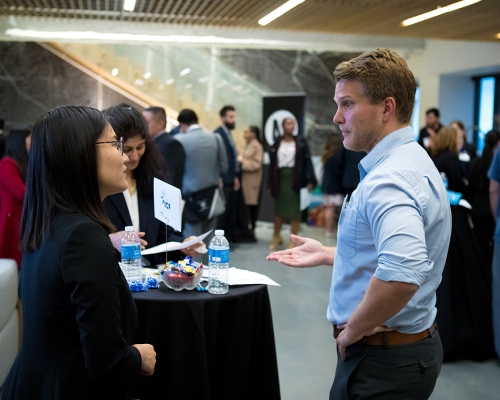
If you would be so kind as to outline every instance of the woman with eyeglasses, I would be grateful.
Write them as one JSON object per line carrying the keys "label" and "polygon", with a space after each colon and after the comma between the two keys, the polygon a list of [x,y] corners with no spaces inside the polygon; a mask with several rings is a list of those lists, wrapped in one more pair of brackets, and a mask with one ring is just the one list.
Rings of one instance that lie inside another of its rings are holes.
{"label": "woman with eyeglasses", "polygon": [[19,227],[25,189],[25,182],[29,148],[30,148],[31,134],[30,130],[11,130],[6,141],[6,154],[0,161],[0,258],[7,258],[14,259],[20,268],[22,255],[19,249]]}
{"label": "woman with eyeglasses", "polygon": [[105,197],[127,189],[125,171],[128,158],[117,150],[119,143],[115,133],[102,113],[90,107],[63,106],[53,109],[39,119],[33,128],[30,155],[27,172],[25,201],[22,212],[20,235],[20,245],[23,255],[18,291],[23,309],[23,332],[21,349],[2,389],[2,399],[129,399],[141,375],[153,375],[157,355],[150,344],[132,344],[137,325],[137,310],[108,234],[114,230],[101,203]]}
{"label": "woman with eyeglasses", "polygon": [[[128,158],[126,174],[127,190],[109,197],[104,201],[104,205],[110,219],[118,232],[111,235],[112,242],[117,250],[119,250],[125,227],[133,225],[141,238],[143,246],[153,247],[168,241],[180,242],[192,239],[194,237],[185,238],[169,226],[165,230],[165,223],[155,218],[154,213],[153,182],[154,177],[169,182],[170,178],[167,172],[167,166],[157,149],[155,144],[149,136],[146,121],[141,113],[127,104],[123,103],[103,111],[109,117],[110,123],[117,135],[124,138],[123,149]],[[153,266],[165,262],[165,253],[144,256]],[[201,243],[182,250],[184,254],[194,257],[199,254],[195,250]],[[169,259],[176,261],[182,256],[177,252],[168,253]]]}

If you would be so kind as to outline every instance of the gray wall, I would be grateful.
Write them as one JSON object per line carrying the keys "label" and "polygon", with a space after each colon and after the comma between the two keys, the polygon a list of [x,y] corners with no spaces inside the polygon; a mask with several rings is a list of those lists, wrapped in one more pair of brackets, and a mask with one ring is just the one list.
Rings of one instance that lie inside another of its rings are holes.
{"label": "gray wall", "polygon": [[144,109],[56,56],[35,43],[25,42],[0,42],[0,118],[5,121],[4,131],[14,128],[31,128],[38,117],[53,108],[62,105],[79,105],[106,108],[124,102],[140,110]]}
{"label": "gray wall", "polygon": [[443,75],[440,79],[439,104],[439,108],[441,113],[441,123],[448,126],[451,120],[461,120],[464,124],[467,130],[467,137],[469,142],[473,143],[474,95],[474,84],[470,75],[464,76]]}

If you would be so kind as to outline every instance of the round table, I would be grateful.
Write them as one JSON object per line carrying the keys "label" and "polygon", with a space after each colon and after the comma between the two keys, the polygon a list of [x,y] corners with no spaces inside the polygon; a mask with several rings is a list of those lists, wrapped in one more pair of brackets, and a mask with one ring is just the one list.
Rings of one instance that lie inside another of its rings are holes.
{"label": "round table", "polygon": [[174,292],[161,283],[160,288],[133,294],[138,311],[139,321],[135,343],[149,343],[153,345],[157,354],[157,362],[154,375],[150,377],[142,377],[138,392],[133,395],[141,400],[154,399],[194,400],[225,399],[251,400],[280,399],[279,383],[271,308],[266,285],[231,286],[226,295],[213,295],[205,292],[187,291]]}

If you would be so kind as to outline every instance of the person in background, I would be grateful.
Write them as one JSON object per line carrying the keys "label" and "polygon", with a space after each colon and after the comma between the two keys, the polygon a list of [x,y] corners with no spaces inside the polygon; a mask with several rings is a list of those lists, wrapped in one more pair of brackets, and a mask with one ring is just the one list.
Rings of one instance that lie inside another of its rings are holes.
{"label": "person in background", "polygon": [[28,154],[30,149],[31,133],[29,130],[11,130],[7,138],[6,145],[6,154],[0,161],[0,258],[9,258],[14,259],[20,268],[22,255],[19,249],[19,227],[24,196],[26,187],[25,186],[26,173],[28,161]]}
{"label": "person in background", "polygon": [[[439,311],[436,317],[443,348],[443,360],[447,362],[462,359],[482,361],[491,357],[493,345],[491,319],[491,292],[489,288],[490,277],[484,266],[480,250],[470,225],[470,210],[452,201],[450,206],[452,219],[452,229],[445,267],[441,278],[441,282],[436,292],[436,306]],[[443,127],[434,138],[431,144],[431,154],[436,167],[447,183],[450,191],[462,194],[462,199],[468,192],[468,182],[465,178],[458,153],[460,146],[457,141],[460,137],[454,128]],[[472,314],[468,310],[475,310]]]}
{"label": "person in background", "polygon": [[180,127],[181,126],[177,125],[173,127],[169,133],[172,136],[174,136],[178,134],[179,132],[180,134]]}
{"label": "person in background", "polygon": [[436,108],[431,108],[426,111],[426,126],[420,131],[419,136],[418,143],[423,147],[429,152],[430,151],[431,141],[442,127],[440,120],[440,111]]}
{"label": "person in background", "polygon": [[338,217],[338,209],[342,204],[344,197],[342,185],[343,166],[342,165],[342,140],[341,135],[332,132],[327,135],[321,159],[323,164],[322,184],[323,202],[323,206],[325,222],[325,236],[331,238],[336,237]]}
{"label": "person in background", "polygon": [[471,162],[471,173],[468,188],[468,194],[472,207],[471,214],[473,225],[473,231],[482,255],[484,263],[488,270],[487,275],[491,278],[491,266],[493,254],[493,237],[495,229],[495,220],[492,214],[489,202],[489,191],[490,181],[487,175],[489,169],[496,150],[500,141],[500,132],[493,130],[486,134],[484,140],[484,148],[481,157],[477,158]]}
{"label": "person in background", "polygon": [[436,135],[433,140],[430,148],[433,161],[440,173],[444,173],[447,179],[448,185],[447,190],[464,194],[466,190],[467,182],[464,176],[458,156],[457,134],[454,128],[442,128],[439,133],[439,135]]}
{"label": "person in background", "polygon": [[472,162],[477,158],[477,151],[474,145],[468,142],[467,143],[466,130],[464,125],[460,120],[455,120],[450,123],[450,128],[454,128],[457,133],[457,146],[459,159],[462,167],[462,171],[467,181],[470,177],[471,169]]}
{"label": "person in background", "polygon": [[345,195],[349,198],[354,191],[357,187],[360,181],[359,171],[358,166],[361,161],[366,155],[366,153],[362,151],[352,151],[347,149],[342,144],[343,150],[343,171],[342,184]]}
{"label": "person in background", "polygon": [[[280,233],[284,220],[289,220],[292,234],[298,234],[301,220],[300,199],[300,189],[306,187],[311,192],[317,184],[307,142],[303,137],[294,135],[295,121],[291,118],[285,118],[282,122],[283,136],[278,137],[270,150],[270,162],[268,186],[275,201],[274,234],[269,250],[275,250],[284,243]],[[293,241],[289,241],[289,248],[293,248],[297,244]]]}
{"label": "person in background", "polygon": [[[183,147],[187,156],[182,188],[183,199],[187,199],[190,195],[208,188],[218,186],[221,173],[225,171],[227,167],[227,161],[225,148],[220,135],[215,135],[203,129],[198,123],[198,118],[195,112],[190,109],[185,109],[180,111],[178,119],[181,132],[174,138],[179,141]],[[183,228],[183,232],[187,235],[193,235],[198,236],[216,227],[217,219],[216,217],[209,218],[202,221],[186,221],[186,216],[187,206],[184,207]],[[213,233],[205,238],[205,244],[209,245]]]}
{"label": "person in background", "polygon": [[332,325],[338,355],[335,376],[330,393],[330,400],[347,399],[394,399],[417,400],[429,398],[434,388],[442,363],[442,348],[434,320],[436,315],[435,292],[440,282],[450,236],[451,220],[448,197],[439,174],[426,152],[415,142],[410,123],[417,83],[405,60],[392,50],[380,48],[337,65],[334,73],[336,84],[334,99],[338,106],[334,119],[342,132],[345,147],[351,150],[368,152],[359,165],[361,181],[349,200],[345,201],[339,223],[337,247],[326,247],[316,240],[291,235],[291,240],[298,244],[295,248],[273,253],[266,258],[293,267],[313,267],[321,265],[334,265],[327,316]]}
{"label": "person in background", "polygon": [[20,247],[24,254],[19,280],[19,295],[23,309],[23,332],[21,349],[2,388],[2,400],[27,399],[131,399],[131,392],[137,384],[141,375],[153,375],[157,355],[150,344],[131,344],[136,332],[138,318],[135,304],[108,235],[115,229],[108,218],[102,205],[103,198],[127,189],[125,174],[127,158],[123,153],[122,143],[116,135],[103,114],[95,109],[87,107],[61,106],[50,111],[38,119],[33,128],[31,147],[26,180],[26,194],[22,214],[20,233]]}
{"label": "person in background", "polygon": [[494,234],[494,243],[492,267],[492,294],[494,345],[497,356],[500,357],[500,222],[499,215],[500,203],[499,199],[500,195],[500,151],[496,151],[488,171],[488,177],[490,181],[489,191],[491,211],[496,223]]}
{"label": "person in background", "polygon": [[237,161],[237,152],[231,132],[236,127],[236,112],[234,107],[230,105],[225,105],[220,111],[221,126],[214,130],[214,133],[221,138],[225,148],[228,166],[224,173],[220,176],[222,180],[224,195],[226,202],[226,210],[218,219],[216,228],[225,230],[225,236],[233,249],[237,247],[237,234],[234,223],[237,218],[237,205],[235,193],[240,189],[239,172],[239,164]]}
{"label": "person in background", "polygon": [[[165,181],[165,174],[166,166],[155,145],[148,134],[146,122],[140,112],[127,104],[122,104],[108,108],[104,112],[109,118],[110,123],[116,134],[124,139],[124,152],[128,158],[126,176],[128,188],[122,193],[113,194],[104,200],[104,206],[112,223],[118,232],[111,235],[111,239],[116,249],[120,249],[122,237],[126,226],[134,226],[136,232],[140,233],[144,245],[151,247],[170,241],[180,242],[192,239],[193,237],[185,238],[163,222],[155,218],[154,212],[153,181],[154,177]],[[165,252],[144,256],[153,266],[158,264],[165,263]],[[194,250],[202,243],[180,250],[185,254],[193,257],[199,254]],[[171,252],[168,257],[176,262],[181,255],[177,252]]]}
{"label": "person in background", "polygon": [[166,113],[164,108],[160,107],[149,107],[143,111],[142,115],[146,119],[148,132],[150,136],[154,141],[158,148],[168,167],[168,174],[164,174],[165,181],[180,189],[182,188],[182,181],[184,173],[184,168],[186,156],[183,148],[172,136],[166,132]]}
{"label": "person in background", "polygon": [[250,126],[244,130],[244,138],[246,143],[242,154],[238,155],[237,159],[241,166],[241,185],[245,203],[249,211],[251,226],[251,233],[255,238],[255,229],[259,206],[259,199],[262,180],[263,168],[262,164],[263,160],[263,148],[258,139],[261,130],[256,126]]}

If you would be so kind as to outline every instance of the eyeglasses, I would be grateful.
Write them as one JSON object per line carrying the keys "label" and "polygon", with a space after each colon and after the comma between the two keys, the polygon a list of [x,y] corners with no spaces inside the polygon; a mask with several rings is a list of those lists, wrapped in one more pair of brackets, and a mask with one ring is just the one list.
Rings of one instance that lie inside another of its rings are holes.
{"label": "eyeglasses", "polygon": [[115,144],[117,149],[121,154],[122,156],[124,153],[124,140],[122,136],[119,140],[113,141],[109,141],[97,142],[94,144],[106,144],[111,143]]}

